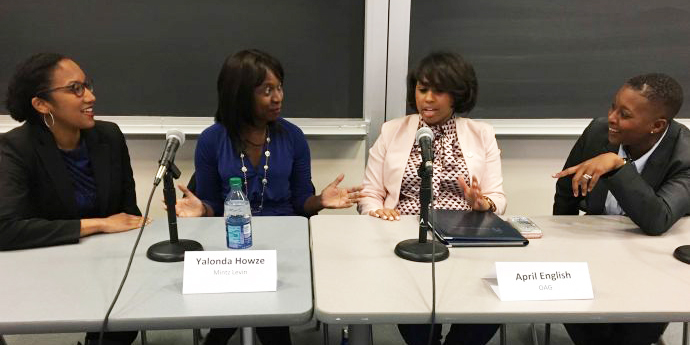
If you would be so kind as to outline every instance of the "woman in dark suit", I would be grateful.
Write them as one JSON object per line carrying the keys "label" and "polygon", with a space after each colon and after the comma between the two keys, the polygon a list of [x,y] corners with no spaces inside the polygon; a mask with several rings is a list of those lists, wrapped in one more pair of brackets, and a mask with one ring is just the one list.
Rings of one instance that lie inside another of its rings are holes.
{"label": "woman in dark suit", "polygon": [[[683,103],[683,90],[679,83],[669,76],[657,73],[638,75],[630,79],[619,89],[613,100],[607,117],[594,119],[579,138],[572,149],[561,172],[553,175],[558,178],[553,208],[553,215],[577,215],[581,209],[588,214],[627,215],[646,235],[662,235],[681,217],[690,213],[690,129],[674,120]],[[599,324],[565,324],[566,329],[576,345],[608,344],[647,345],[657,342],[667,327],[667,323],[603,323]]]}
{"label": "woman in dark suit", "polygon": [[[24,124],[4,134],[0,149],[0,250],[7,250],[75,243],[82,237],[98,233],[111,233],[125,231],[139,227],[143,220],[136,204],[135,185],[128,152],[124,137],[117,125],[107,122],[95,121],[93,107],[96,100],[92,86],[79,66],[72,60],[59,54],[41,53],[31,57],[19,65],[8,87],[6,105],[12,118]],[[104,344],[130,344],[136,337],[136,332],[106,333]],[[98,333],[88,333],[87,343],[97,343]]]}
{"label": "woman in dark suit", "polygon": [[581,209],[588,214],[606,214],[627,215],[646,235],[662,235],[681,217],[690,213],[690,139],[690,129],[674,120],[683,103],[683,90],[679,83],[669,76],[657,73],[638,75],[630,79],[619,89],[613,100],[607,117],[594,119],[575,143],[561,172],[553,175],[558,179],[553,208],[553,215],[577,215]]}

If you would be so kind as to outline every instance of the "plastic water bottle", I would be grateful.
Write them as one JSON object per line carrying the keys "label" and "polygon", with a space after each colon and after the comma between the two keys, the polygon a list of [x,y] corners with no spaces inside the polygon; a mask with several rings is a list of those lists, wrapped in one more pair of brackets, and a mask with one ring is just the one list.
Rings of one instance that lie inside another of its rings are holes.
{"label": "plastic water bottle", "polygon": [[242,180],[238,177],[233,177],[229,179],[231,189],[224,202],[224,213],[226,228],[226,243],[228,248],[235,249],[242,249],[252,247],[251,212],[250,202],[242,191]]}

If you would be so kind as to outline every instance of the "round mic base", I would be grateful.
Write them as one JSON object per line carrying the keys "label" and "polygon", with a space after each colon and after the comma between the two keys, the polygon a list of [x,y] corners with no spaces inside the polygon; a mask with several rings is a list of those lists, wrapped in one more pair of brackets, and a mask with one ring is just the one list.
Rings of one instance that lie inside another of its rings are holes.
{"label": "round mic base", "polygon": [[395,248],[395,254],[400,257],[407,260],[419,262],[431,262],[432,260],[437,261],[443,261],[449,257],[449,251],[447,247],[438,243],[433,244],[430,242],[421,243],[418,239],[408,239],[398,243]]}
{"label": "round mic base", "polygon": [[203,251],[202,245],[196,241],[184,239],[181,239],[176,242],[171,242],[170,240],[162,241],[150,246],[147,252],[147,257],[153,261],[164,262],[175,262],[184,261],[184,256],[186,251]]}
{"label": "round mic base", "polygon": [[690,264],[690,245],[685,245],[679,247],[674,251],[673,256],[677,259],[687,264]]}

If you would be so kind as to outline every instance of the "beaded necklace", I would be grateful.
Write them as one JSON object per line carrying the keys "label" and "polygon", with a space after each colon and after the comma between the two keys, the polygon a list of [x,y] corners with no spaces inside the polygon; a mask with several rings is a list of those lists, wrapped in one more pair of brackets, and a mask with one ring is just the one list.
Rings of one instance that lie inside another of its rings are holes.
{"label": "beaded necklace", "polygon": [[[264,154],[266,158],[265,160],[264,171],[264,175],[262,181],[262,187],[260,203],[258,210],[256,210],[257,213],[261,213],[263,209],[264,195],[266,187],[268,182],[267,178],[267,174],[269,167],[268,163],[269,163],[270,152],[268,147],[271,141],[268,128],[266,130],[265,150]],[[248,199],[249,198],[248,187],[247,168],[244,159],[245,155],[243,151],[240,152],[240,156],[242,164],[241,170],[244,177],[244,181],[245,193]]]}

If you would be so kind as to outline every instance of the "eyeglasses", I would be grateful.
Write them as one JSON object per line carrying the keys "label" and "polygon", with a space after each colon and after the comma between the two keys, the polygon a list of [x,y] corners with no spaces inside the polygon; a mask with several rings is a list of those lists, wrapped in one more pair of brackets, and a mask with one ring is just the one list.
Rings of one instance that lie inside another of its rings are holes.
{"label": "eyeglasses", "polygon": [[84,82],[75,82],[69,85],[45,90],[37,92],[36,96],[64,89],[72,93],[78,97],[82,97],[87,88],[92,93],[94,91],[93,82],[89,80]]}

